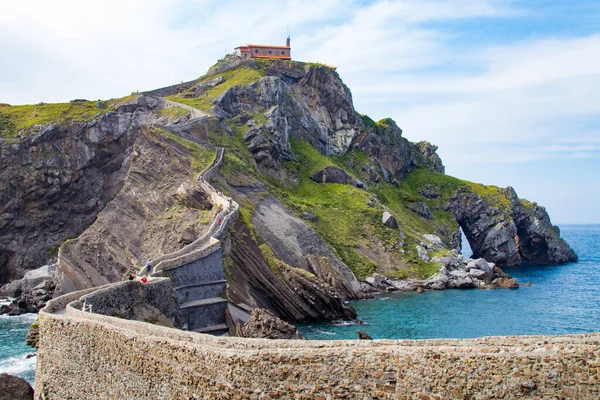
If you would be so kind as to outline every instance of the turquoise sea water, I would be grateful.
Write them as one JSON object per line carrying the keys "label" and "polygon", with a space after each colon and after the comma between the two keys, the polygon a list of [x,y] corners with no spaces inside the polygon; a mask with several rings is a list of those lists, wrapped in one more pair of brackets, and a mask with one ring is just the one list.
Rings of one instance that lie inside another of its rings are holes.
{"label": "turquoise sea water", "polygon": [[11,317],[4,315],[0,315],[0,373],[6,373],[24,378],[32,384],[34,380],[36,357],[26,358],[28,354],[33,354],[35,350],[25,344],[25,337],[30,326],[37,318],[37,314],[26,314],[24,315]]}
{"label": "turquoise sea water", "polygon": [[298,330],[309,339],[357,339],[357,329],[363,330],[374,338],[415,339],[434,338],[465,338],[498,335],[562,334],[600,331],[600,225],[563,225],[561,229],[561,236],[569,243],[579,256],[579,262],[560,266],[547,266],[531,265],[504,269],[521,283],[531,282],[533,286],[510,290],[462,290],[428,291],[422,294],[412,293],[396,293],[379,295],[375,299],[350,302],[366,325],[333,325],[329,323],[298,324]]}
{"label": "turquoise sea water", "polygon": [[[578,333],[600,331],[600,225],[561,226],[562,235],[578,254],[580,258],[578,263],[559,266],[541,266],[531,265],[505,270],[521,282],[531,282],[533,286],[520,288],[516,290],[460,290],[430,291],[422,294],[410,293],[385,294],[371,300],[351,302],[366,325],[333,325],[329,323],[315,323],[298,325],[299,330],[309,339],[357,339],[357,328],[365,331],[374,338],[408,338],[413,339],[436,338],[463,338],[496,335],[546,334]],[[23,343],[28,327],[36,318],[35,313],[16,317],[0,316],[0,371],[23,377],[33,384],[36,357],[26,359],[27,355],[34,351]]]}

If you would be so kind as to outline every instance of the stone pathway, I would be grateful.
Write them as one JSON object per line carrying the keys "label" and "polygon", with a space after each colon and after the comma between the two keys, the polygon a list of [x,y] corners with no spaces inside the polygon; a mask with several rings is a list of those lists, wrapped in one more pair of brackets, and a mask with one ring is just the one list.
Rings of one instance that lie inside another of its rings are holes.
{"label": "stone pathway", "polygon": [[[226,334],[228,330],[225,319],[225,314],[228,304],[228,300],[222,297],[227,284],[222,263],[222,250],[218,238],[224,234],[231,219],[236,217],[240,206],[231,199],[224,196],[210,185],[209,181],[218,170],[223,160],[225,148],[219,147],[216,151],[215,159],[211,165],[197,177],[197,182],[204,192],[210,196],[213,206],[222,208],[213,221],[205,234],[192,243],[177,251],[159,257],[151,261],[152,269],[149,277],[162,277],[166,274],[176,282],[177,286],[176,290],[180,312],[186,324],[187,330],[218,335]],[[139,275],[146,275],[148,271],[144,268]]]}
{"label": "stone pathway", "polygon": [[180,103],[165,99],[166,98],[160,98],[160,100],[164,102],[167,105],[171,107],[179,107],[187,110],[191,112],[191,115],[192,119],[205,117],[209,116],[208,114],[198,109],[185,104]]}

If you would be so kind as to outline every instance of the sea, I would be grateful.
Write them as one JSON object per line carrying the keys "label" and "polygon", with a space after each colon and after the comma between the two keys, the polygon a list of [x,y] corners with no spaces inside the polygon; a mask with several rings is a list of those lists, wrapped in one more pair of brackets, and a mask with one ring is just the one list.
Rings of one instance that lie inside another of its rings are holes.
{"label": "sea", "polygon": [[[378,295],[373,299],[351,302],[363,324],[347,323],[334,324],[329,322],[297,324],[298,329],[309,340],[324,340],[357,339],[357,330],[362,330],[376,339],[469,338],[502,335],[525,335],[600,332],[600,225],[561,225],[561,235],[579,255],[579,262],[558,266],[525,265],[517,268],[505,268],[518,282],[533,284],[515,289],[483,290],[479,289],[463,290],[428,291],[424,293],[389,293]],[[0,316],[0,373],[4,372],[24,378],[33,384],[35,373],[35,357],[26,358],[35,351],[24,343],[29,325],[36,320],[35,313],[14,317]],[[468,244],[463,249],[465,255],[470,256]]]}
{"label": "sea", "polygon": [[[362,330],[375,339],[469,338],[503,335],[555,335],[573,333],[600,332],[600,225],[561,225],[561,235],[579,256],[578,262],[557,266],[546,266],[532,264],[503,269],[520,283],[531,283],[531,286],[523,286],[516,289],[484,290],[480,289],[435,291],[379,294],[374,299],[349,302],[356,309],[359,319],[365,323],[361,325],[345,322],[334,324],[326,322],[297,324],[297,329],[309,340],[324,340],[357,339],[357,330]],[[471,256],[468,243],[463,242],[463,255]]]}

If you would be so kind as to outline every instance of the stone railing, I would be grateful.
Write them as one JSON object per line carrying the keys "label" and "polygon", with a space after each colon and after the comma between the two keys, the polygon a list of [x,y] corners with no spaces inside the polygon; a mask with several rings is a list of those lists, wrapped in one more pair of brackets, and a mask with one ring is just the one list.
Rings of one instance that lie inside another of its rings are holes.
{"label": "stone railing", "polygon": [[597,399],[600,395],[600,333],[557,336],[492,337],[469,339],[342,341],[306,341],[227,338],[204,335],[82,311],[80,297],[98,288],[69,294],[50,301],[38,316],[40,333],[35,386],[35,399],[56,398],[224,399],[229,398],[379,399],[416,398],[442,399],[457,398],[562,398]]}
{"label": "stone railing", "polygon": [[[219,238],[225,232],[230,220],[238,215],[239,209],[239,205],[231,199],[224,196],[210,185],[208,182],[218,170],[223,161],[224,153],[224,148],[218,146],[213,163],[197,176],[197,181],[200,187],[209,195],[214,206],[220,207],[221,211],[216,215],[207,232],[193,242],[177,251],[161,256],[151,261],[152,269],[151,276],[162,276],[162,271],[167,269],[174,268],[210,254],[218,248],[218,242],[212,242],[213,238]],[[139,275],[146,275],[148,271],[144,268],[140,271]]]}

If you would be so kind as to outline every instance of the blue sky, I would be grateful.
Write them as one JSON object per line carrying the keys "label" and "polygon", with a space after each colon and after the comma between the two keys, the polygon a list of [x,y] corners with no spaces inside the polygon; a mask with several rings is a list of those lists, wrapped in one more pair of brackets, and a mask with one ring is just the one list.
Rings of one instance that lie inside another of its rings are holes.
{"label": "blue sky", "polygon": [[428,140],[438,145],[449,175],[487,184],[512,185],[520,195],[547,207],[554,223],[600,223],[600,109],[600,1],[584,0],[475,0],[342,1],[338,0],[255,1],[173,0],[65,0],[45,1],[21,0],[0,3],[0,101],[12,104],[65,101],[77,98],[110,98],[191,79],[203,74],[216,60],[240,44],[256,42],[283,44],[288,26],[292,36],[292,57],[304,61],[317,61],[338,66],[339,74],[352,91],[357,111],[378,119],[390,116],[395,119],[409,140]]}

